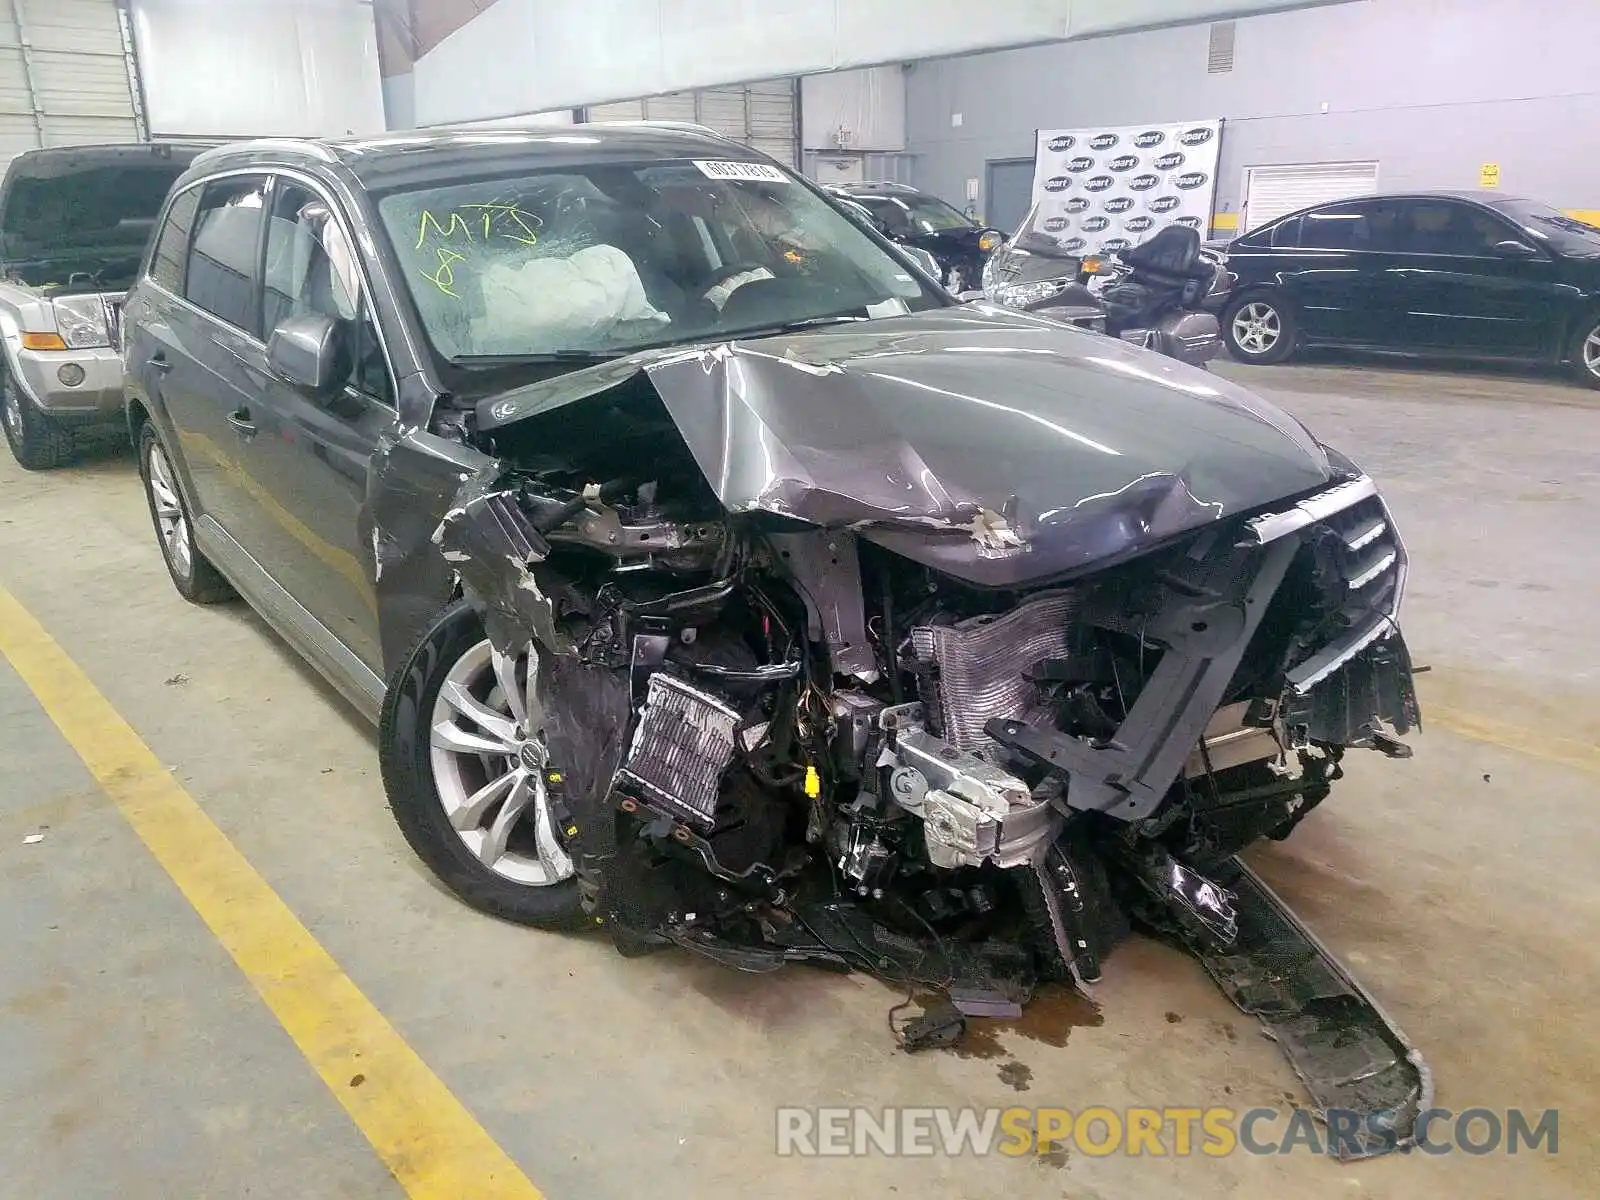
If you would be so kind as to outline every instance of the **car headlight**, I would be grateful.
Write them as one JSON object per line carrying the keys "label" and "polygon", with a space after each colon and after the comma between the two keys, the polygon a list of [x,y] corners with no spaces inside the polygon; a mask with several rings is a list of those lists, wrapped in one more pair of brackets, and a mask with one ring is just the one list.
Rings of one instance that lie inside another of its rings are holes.
{"label": "car headlight", "polygon": [[55,311],[57,327],[62,339],[69,348],[106,347],[110,345],[109,332],[104,303],[99,295],[84,295],[57,299],[52,302]]}
{"label": "car headlight", "polygon": [[1027,308],[1045,301],[1064,292],[1074,281],[1069,278],[1052,279],[1014,283],[997,284],[993,287],[991,298],[995,303],[1014,308]]}
{"label": "car headlight", "polygon": [[989,253],[1001,245],[1003,238],[999,232],[992,230],[985,230],[980,236],[978,242],[978,250],[983,253]]}

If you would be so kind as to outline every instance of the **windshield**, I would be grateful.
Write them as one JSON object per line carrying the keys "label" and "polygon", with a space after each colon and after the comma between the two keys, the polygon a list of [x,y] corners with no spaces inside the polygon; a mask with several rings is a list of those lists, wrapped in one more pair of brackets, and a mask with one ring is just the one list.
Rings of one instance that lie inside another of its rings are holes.
{"label": "windshield", "polygon": [[1520,224],[1529,233],[1561,254],[1583,257],[1600,256],[1600,229],[1577,220],[1549,206],[1525,200],[1507,200],[1494,203],[1494,207]]}
{"label": "windshield", "polygon": [[910,236],[971,228],[973,223],[949,204],[933,196],[921,193],[902,195],[870,195],[858,194],[852,197],[858,203],[864,206],[894,235]]}
{"label": "windshield", "polygon": [[377,207],[426,331],[440,356],[463,367],[570,354],[602,354],[779,329],[808,323],[899,315],[947,303],[849,219],[789,174],[767,163],[698,161],[603,164],[460,182],[388,194]]}

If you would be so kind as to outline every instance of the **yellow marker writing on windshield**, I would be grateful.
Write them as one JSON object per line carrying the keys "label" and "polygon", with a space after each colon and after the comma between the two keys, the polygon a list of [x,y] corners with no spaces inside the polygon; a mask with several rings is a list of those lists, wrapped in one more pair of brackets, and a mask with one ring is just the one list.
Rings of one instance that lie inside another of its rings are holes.
{"label": "yellow marker writing on windshield", "polygon": [[450,297],[459,299],[458,295],[453,289],[454,280],[453,273],[454,264],[465,260],[465,255],[441,246],[437,251],[440,264],[436,272],[430,273],[424,272],[424,276],[430,280],[439,290]]}
{"label": "yellow marker writing on windshield", "polygon": [[471,232],[463,218],[456,212],[450,212],[448,226],[441,226],[437,217],[430,211],[424,210],[421,216],[418,240],[415,249],[421,249],[427,238],[430,224],[440,238],[449,238],[458,228],[471,241]]}
{"label": "yellow marker writing on windshield", "polygon": [[504,217],[515,223],[520,235],[501,228],[500,235],[512,241],[531,246],[537,243],[536,231],[527,224],[529,218],[537,224],[543,224],[535,217],[524,212],[515,204],[488,203],[463,205],[462,209],[483,211],[483,233],[486,240],[491,236],[491,227],[496,217]]}

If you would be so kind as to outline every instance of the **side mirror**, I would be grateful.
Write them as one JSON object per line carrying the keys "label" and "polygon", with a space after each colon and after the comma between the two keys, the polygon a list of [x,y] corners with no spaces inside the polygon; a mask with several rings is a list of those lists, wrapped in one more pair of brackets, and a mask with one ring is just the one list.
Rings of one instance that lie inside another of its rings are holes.
{"label": "side mirror", "polygon": [[323,314],[305,314],[286,318],[273,329],[267,344],[267,358],[270,368],[287,382],[319,398],[325,398],[335,391],[348,375],[349,368],[348,349],[342,323]]}
{"label": "side mirror", "polygon": [[1514,239],[1508,239],[1498,242],[1493,248],[1493,254],[1497,257],[1505,259],[1528,259],[1540,257],[1540,252],[1535,248],[1522,241]]}

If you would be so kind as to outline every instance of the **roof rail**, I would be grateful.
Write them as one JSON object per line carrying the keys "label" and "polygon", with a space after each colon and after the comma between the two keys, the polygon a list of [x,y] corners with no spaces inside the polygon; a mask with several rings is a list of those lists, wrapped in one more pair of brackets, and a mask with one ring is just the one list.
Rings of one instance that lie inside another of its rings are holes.
{"label": "roof rail", "polygon": [[195,165],[202,165],[217,158],[239,151],[263,151],[268,150],[293,151],[328,162],[337,162],[337,156],[321,143],[307,139],[280,137],[242,138],[215,145],[199,154],[195,160]]}
{"label": "roof rail", "polygon": [[705,125],[691,122],[641,119],[639,120],[592,122],[580,122],[584,124],[593,123],[610,125],[633,126],[643,126],[659,128],[675,129],[706,134],[721,140],[741,144],[726,134]]}

